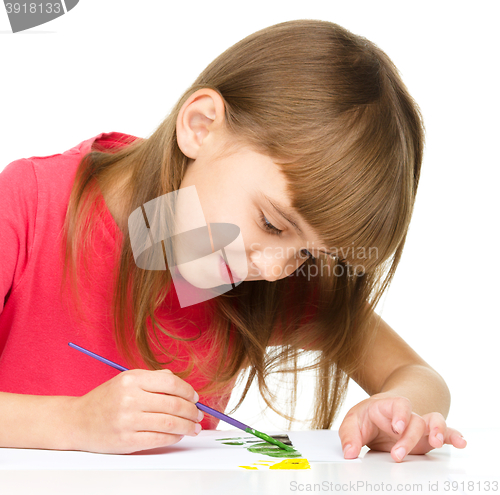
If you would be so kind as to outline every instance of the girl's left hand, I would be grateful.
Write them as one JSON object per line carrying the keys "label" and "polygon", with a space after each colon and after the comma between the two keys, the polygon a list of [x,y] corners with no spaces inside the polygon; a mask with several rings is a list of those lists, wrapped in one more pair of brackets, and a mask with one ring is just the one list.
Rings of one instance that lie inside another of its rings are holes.
{"label": "girl's left hand", "polygon": [[435,448],[439,448],[446,444],[450,444],[457,448],[463,448],[468,444],[457,430],[447,427],[443,414],[436,412],[427,413],[421,416],[411,411],[411,403],[409,399],[390,392],[385,392],[374,395],[351,408],[345,417],[339,429],[339,434],[344,454],[344,458],[349,459],[355,458],[359,455],[361,448],[365,445],[374,450],[391,452],[391,456],[396,462],[400,462],[408,454],[423,454]]}

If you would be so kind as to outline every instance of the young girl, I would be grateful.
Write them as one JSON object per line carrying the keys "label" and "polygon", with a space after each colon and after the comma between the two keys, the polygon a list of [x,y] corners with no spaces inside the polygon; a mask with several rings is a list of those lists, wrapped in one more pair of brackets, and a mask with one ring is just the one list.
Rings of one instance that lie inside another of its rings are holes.
{"label": "young girl", "polygon": [[[423,123],[419,111],[390,59],[374,44],[329,21],[297,20],[271,26],[243,39],[223,53],[202,72],[157,130],[146,140],[116,132],[99,134],[60,154],[16,160],[0,174],[0,418],[0,446],[114,453],[127,453],[175,444],[185,435],[197,435],[201,428],[215,428],[219,422],[196,408],[197,400],[224,411],[237,378],[249,373],[237,410],[254,378],[268,406],[292,422],[298,376],[301,370],[316,369],[317,380],[312,428],[330,428],[352,377],[371,396],[349,410],[339,429],[345,458],[356,458],[363,446],[390,452],[395,461],[449,444],[461,449],[467,444],[459,433],[445,424],[451,397],[444,380],[373,311],[392,278],[401,257],[417,191],[424,143]],[[182,265],[151,269],[138,266],[128,226],[132,213],[155,199],[194,186],[208,227],[222,224],[238,226],[243,240],[243,264],[206,262],[203,269],[222,285],[230,277],[233,289],[191,305],[180,304],[180,284],[172,284],[175,267],[187,287],[199,288],[198,273]],[[294,378],[289,414],[277,406],[268,376],[287,372]],[[131,369],[121,373],[68,347],[70,341]],[[298,366],[298,358],[305,354],[313,359],[308,366]]]}

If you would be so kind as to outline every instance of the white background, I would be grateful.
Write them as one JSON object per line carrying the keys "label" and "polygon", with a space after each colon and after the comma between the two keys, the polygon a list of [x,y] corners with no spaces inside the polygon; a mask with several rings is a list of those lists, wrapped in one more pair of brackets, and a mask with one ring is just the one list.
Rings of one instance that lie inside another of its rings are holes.
{"label": "white background", "polygon": [[[12,34],[6,12],[0,5],[0,170],[15,159],[59,153],[101,132],[119,131],[143,137],[150,135],[205,66],[231,45],[259,29],[288,20],[306,18],[332,21],[374,42],[392,58],[423,113],[426,129],[426,147],[418,197],[404,255],[393,283],[377,312],[447,381],[453,397],[447,424],[456,428],[494,426],[498,416],[498,300],[498,203],[499,159],[497,154],[498,132],[498,50],[496,1],[475,2],[303,1],[254,1],[247,3],[220,0],[179,2],[144,0],[82,0],[69,14],[28,31]],[[254,390],[234,417],[264,431],[285,426],[285,422],[273,414],[260,416],[261,404]],[[350,407],[368,396],[352,381],[349,394],[334,425],[336,429]],[[297,415],[306,418],[313,399],[309,381],[304,380]],[[239,394],[238,388],[231,399],[230,408]]]}

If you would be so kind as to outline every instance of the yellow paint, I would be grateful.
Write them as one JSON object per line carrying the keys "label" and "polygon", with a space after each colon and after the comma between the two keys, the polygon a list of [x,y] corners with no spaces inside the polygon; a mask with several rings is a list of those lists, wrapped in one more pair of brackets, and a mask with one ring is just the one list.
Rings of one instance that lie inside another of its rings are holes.
{"label": "yellow paint", "polygon": [[308,460],[304,458],[291,458],[289,459],[285,459],[282,461],[273,463],[273,461],[259,461],[255,463],[251,466],[238,466],[245,469],[258,470],[259,468],[272,469],[290,470],[301,469],[311,469]]}
{"label": "yellow paint", "polygon": [[269,469],[310,469],[310,465],[307,459],[303,458],[285,459],[280,462],[270,466]]}

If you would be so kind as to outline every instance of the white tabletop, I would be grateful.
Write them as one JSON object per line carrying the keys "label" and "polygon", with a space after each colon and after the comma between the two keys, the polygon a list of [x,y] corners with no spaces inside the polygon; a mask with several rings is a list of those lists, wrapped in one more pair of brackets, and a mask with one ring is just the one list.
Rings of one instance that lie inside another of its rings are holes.
{"label": "white tabletop", "polygon": [[460,429],[468,443],[467,448],[460,450],[446,445],[425,455],[409,455],[402,464],[394,462],[388,453],[371,451],[364,447],[360,456],[361,462],[347,462],[313,463],[310,470],[241,471],[121,470],[4,470],[0,472],[0,493],[20,495],[29,494],[86,494],[164,494],[243,494],[349,493],[500,493],[499,456],[496,451],[500,435],[500,429],[464,429]]}

